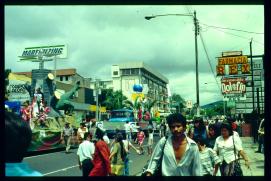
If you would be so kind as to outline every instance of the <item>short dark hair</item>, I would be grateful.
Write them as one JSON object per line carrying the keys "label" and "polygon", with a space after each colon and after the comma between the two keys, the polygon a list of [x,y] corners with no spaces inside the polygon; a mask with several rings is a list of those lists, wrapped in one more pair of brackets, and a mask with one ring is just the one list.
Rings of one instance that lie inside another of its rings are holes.
{"label": "short dark hair", "polygon": [[14,113],[5,111],[5,138],[6,136],[5,143],[5,162],[9,163],[20,162],[22,161],[26,153],[28,148],[30,145],[32,138],[32,132],[30,126],[17,115]]}
{"label": "short dark hair", "polygon": [[207,144],[207,140],[201,136],[196,136],[194,139],[194,141],[202,146]]}
{"label": "short dark hair", "polygon": [[229,132],[230,137],[232,134],[233,136],[233,130],[231,124],[226,121],[224,121],[221,123],[220,130],[222,130],[224,128],[228,130]]}
{"label": "short dark hair", "polygon": [[92,138],[92,133],[88,132],[85,132],[84,135],[84,140],[87,140],[88,137]]}
{"label": "short dark hair", "polygon": [[167,123],[169,126],[176,122],[181,123],[183,127],[185,127],[187,122],[186,123],[186,119],[182,114],[178,113],[172,113],[174,114],[170,114],[167,118]]}
{"label": "short dark hair", "polygon": [[98,139],[102,139],[103,141],[103,137],[105,134],[105,132],[98,127],[96,130],[95,134]]}

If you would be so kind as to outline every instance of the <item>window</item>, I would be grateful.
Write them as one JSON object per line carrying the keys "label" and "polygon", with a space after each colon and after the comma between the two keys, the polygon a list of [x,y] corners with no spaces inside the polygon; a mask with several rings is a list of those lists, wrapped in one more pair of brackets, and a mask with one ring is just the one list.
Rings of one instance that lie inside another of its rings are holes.
{"label": "window", "polygon": [[139,69],[137,68],[133,69],[131,69],[131,74],[134,75],[139,75]]}
{"label": "window", "polygon": [[68,81],[69,80],[69,76],[65,76],[65,80]]}
{"label": "window", "polygon": [[118,71],[113,71],[113,75],[116,76],[118,75]]}
{"label": "window", "polygon": [[123,69],[122,71],[122,75],[130,75],[130,69]]}
{"label": "window", "polygon": [[63,81],[63,76],[60,76],[60,81]]}

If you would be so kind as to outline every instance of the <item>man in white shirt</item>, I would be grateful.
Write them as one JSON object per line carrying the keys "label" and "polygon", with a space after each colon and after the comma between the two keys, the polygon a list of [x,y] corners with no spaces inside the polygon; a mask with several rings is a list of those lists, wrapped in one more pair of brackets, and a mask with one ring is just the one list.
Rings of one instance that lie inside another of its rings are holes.
{"label": "man in white shirt", "polygon": [[130,124],[129,125],[129,121],[126,121],[125,125],[124,126],[126,135],[126,139],[130,141],[131,141],[131,136],[132,128]]}
{"label": "man in white shirt", "polygon": [[154,172],[158,165],[158,163],[163,153],[162,162],[162,176],[201,176],[201,163],[200,159],[199,150],[197,144],[185,134],[186,126],[186,118],[179,113],[173,113],[167,117],[167,122],[171,133],[168,138],[163,137],[157,144],[154,150],[147,169],[146,172],[146,176],[151,176]]}
{"label": "man in white shirt", "polygon": [[82,170],[83,176],[86,177],[88,176],[93,167],[93,166],[92,162],[95,149],[95,147],[93,143],[91,142],[92,136],[93,135],[87,132],[85,133],[84,134],[84,141],[80,144],[77,152],[79,165],[79,169]]}

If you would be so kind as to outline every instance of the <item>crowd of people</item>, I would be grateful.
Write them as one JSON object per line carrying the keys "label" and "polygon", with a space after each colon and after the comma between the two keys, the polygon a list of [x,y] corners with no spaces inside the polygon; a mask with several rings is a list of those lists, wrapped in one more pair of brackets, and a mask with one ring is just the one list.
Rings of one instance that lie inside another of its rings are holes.
{"label": "crowd of people", "polygon": [[[242,142],[237,131],[237,127],[234,119],[230,117],[220,121],[219,120],[211,121],[204,121],[203,118],[198,117],[188,124],[185,118],[181,114],[175,113],[167,117],[167,125],[169,128],[169,137],[163,137],[157,144],[154,150],[145,175],[149,176],[155,173],[157,168],[157,165],[162,164],[162,168],[161,171],[163,176],[206,176],[204,175],[214,176],[218,175],[225,176],[238,176],[242,175],[242,172],[239,161],[240,157],[245,160],[245,164],[249,169],[249,161],[242,146]],[[158,163],[162,154],[162,163]]]}
{"label": "crowd of people", "polygon": [[[160,139],[153,150],[154,140],[154,127],[151,121],[149,123],[147,137],[140,127],[135,140],[131,137],[132,129],[128,125],[124,126],[126,131],[124,135],[120,130],[116,130],[115,138],[111,142],[107,136],[105,130],[101,127],[97,126],[93,123],[87,126],[82,122],[77,132],[77,138],[79,142],[79,146],[77,151],[79,167],[83,176],[129,176],[129,158],[131,147],[139,155],[144,153],[144,147],[147,146],[147,152],[150,158],[146,169],[144,175],[149,176],[157,174],[157,170],[160,166],[160,174],[164,176],[236,176],[242,175],[239,159],[241,158],[245,160],[245,164],[249,169],[250,165],[249,160],[243,148],[242,144],[235,121],[230,117],[223,120],[205,121],[199,117],[195,118],[192,122],[187,122],[186,118],[180,113],[173,113],[161,121],[159,128]],[[26,165],[21,163],[24,155],[31,141],[31,131],[27,123],[23,121],[18,121],[20,118],[12,113],[6,113],[5,117],[6,129],[6,136],[10,139],[14,138],[14,142],[18,142],[15,137],[21,138],[21,135],[11,135],[11,132],[23,132],[27,133],[21,140],[21,144],[7,144],[11,146],[6,149],[6,176],[26,175],[35,176],[41,176],[41,174],[33,170]],[[67,121],[61,135],[61,139],[65,142],[66,148],[66,153],[70,153],[71,139],[74,134],[73,129]],[[260,125],[259,134],[264,135],[264,118]],[[259,151],[263,149],[263,140],[261,140],[261,146],[259,143]],[[18,155],[18,158],[13,158],[12,155]],[[23,152],[19,155],[15,150]],[[259,139],[264,139],[262,135]],[[148,140],[144,142],[146,136]],[[21,131],[12,130],[17,129]]]}

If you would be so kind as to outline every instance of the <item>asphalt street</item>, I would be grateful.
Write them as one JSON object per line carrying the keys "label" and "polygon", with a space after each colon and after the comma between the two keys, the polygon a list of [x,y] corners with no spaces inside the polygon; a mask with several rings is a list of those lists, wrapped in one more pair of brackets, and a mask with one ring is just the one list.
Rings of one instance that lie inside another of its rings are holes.
{"label": "asphalt street", "polygon": [[[70,154],[66,154],[64,150],[56,152],[28,157],[24,158],[24,162],[28,163],[32,168],[40,172],[45,176],[82,176],[81,170],[79,169],[77,155],[76,156],[77,149],[72,149]],[[264,154],[260,153],[255,153],[256,147],[257,149],[257,144],[254,144],[251,137],[242,137],[243,147],[249,158],[251,166],[251,169],[247,169],[244,164],[242,159],[241,164],[243,170],[244,176],[264,176]],[[146,153],[148,148],[144,147],[145,151],[145,154],[139,156],[132,148],[130,155],[130,165],[129,163],[130,171],[130,176],[139,176],[143,168],[146,164],[150,157]],[[155,146],[160,137],[154,135],[154,146]],[[144,144],[145,146],[147,143],[147,139],[145,139]]]}
{"label": "asphalt street", "polygon": [[[76,154],[77,150],[78,149],[71,149],[70,153],[66,154],[64,150],[62,151],[39,155],[27,157],[24,158],[24,162],[28,163],[32,168],[40,172],[45,176],[82,176],[82,173],[78,165],[78,159]],[[131,148],[130,159],[130,165],[129,163],[130,171],[130,175],[133,176],[137,175],[141,173],[142,169],[150,158],[151,157],[147,155],[147,148],[145,147],[144,146],[145,154],[141,155],[139,155],[132,149]],[[156,145],[157,141],[159,138],[159,136],[154,136],[154,145]],[[144,145],[146,146],[147,142],[147,137],[144,141]],[[133,144],[137,147],[139,145]]]}

